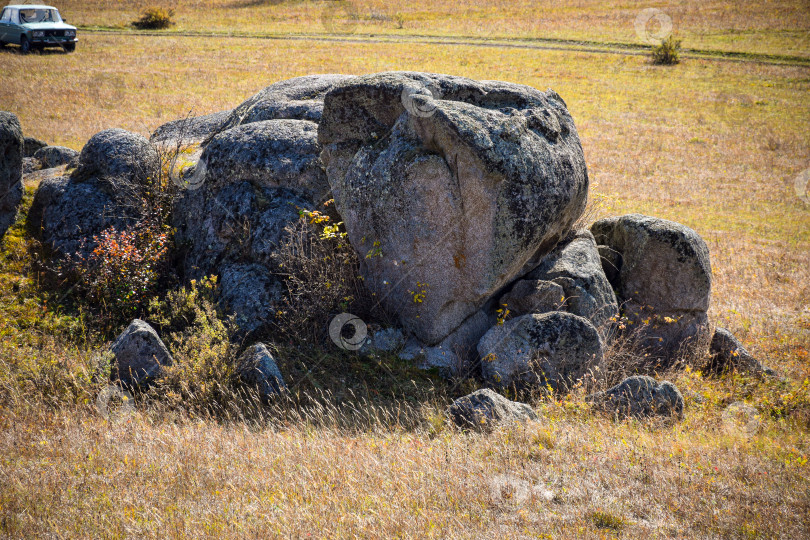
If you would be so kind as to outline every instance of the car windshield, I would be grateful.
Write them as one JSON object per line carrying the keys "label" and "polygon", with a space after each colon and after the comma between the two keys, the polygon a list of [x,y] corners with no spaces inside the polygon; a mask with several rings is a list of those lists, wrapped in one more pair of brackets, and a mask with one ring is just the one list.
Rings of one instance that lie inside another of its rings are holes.
{"label": "car windshield", "polygon": [[24,24],[27,23],[54,22],[61,22],[60,15],[56,9],[22,9],[19,13],[20,22]]}

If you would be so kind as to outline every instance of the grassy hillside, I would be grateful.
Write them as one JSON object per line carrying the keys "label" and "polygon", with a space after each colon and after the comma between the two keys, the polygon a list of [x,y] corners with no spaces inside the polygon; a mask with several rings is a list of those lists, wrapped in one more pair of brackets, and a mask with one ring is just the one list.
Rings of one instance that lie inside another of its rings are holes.
{"label": "grassy hillside", "polygon": [[[109,338],[95,332],[92,318],[42,286],[30,262],[36,246],[25,232],[24,215],[36,185],[30,184],[23,213],[0,247],[0,535],[72,537],[303,536],[572,538],[639,537],[799,538],[810,535],[810,436],[810,210],[794,180],[810,166],[810,66],[689,58],[673,67],[654,66],[642,55],[480,46],[278,39],[186,37],[171,32],[323,33],[323,2],[175,1],[177,25],[163,35],[83,33],[76,54],[19,55],[11,47],[0,51],[0,108],[18,114],[26,134],[78,149],[99,129],[119,127],[146,134],[167,120],[231,108],[271,82],[309,73],[364,73],[396,69],[431,71],[553,88],[565,99],[576,121],[589,167],[593,217],[638,211],[682,222],[701,234],[710,248],[714,283],[710,317],[736,334],[750,351],[785,376],[784,382],[731,375],[710,379],[693,372],[666,373],[686,394],[686,418],[680,422],[616,422],[587,410],[581,388],[567,396],[532,399],[541,421],[484,435],[463,433],[446,425],[442,410],[451,397],[467,390],[388,358],[373,362],[334,352],[308,358],[281,346],[277,351],[282,370],[298,382],[296,398],[266,410],[236,407],[224,413],[181,404],[182,396],[138,396],[135,413],[108,419],[96,411],[95,398],[103,383],[92,378],[95,360]],[[632,21],[646,4],[631,2],[449,2],[409,3],[356,3],[361,8],[355,33],[551,38],[637,44]],[[685,47],[807,57],[808,2],[689,2],[655,5],[670,15]],[[114,27],[129,24],[149,2],[65,2],[59,6],[72,24]],[[757,407],[759,415],[736,418],[726,407],[740,400]]]}

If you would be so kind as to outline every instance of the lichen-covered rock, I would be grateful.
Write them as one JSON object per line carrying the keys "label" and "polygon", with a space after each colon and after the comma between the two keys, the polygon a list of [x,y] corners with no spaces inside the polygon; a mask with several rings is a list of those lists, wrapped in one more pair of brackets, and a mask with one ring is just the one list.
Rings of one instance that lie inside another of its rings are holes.
{"label": "lichen-covered rock", "polygon": [[109,349],[115,357],[115,364],[112,376],[119,379],[123,385],[132,387],[145,385],[161,375],[163,366],[172,366],[173,360],[168,350],[154,329],[147,323],[136,318],[115,341]]}
{"label": "lichen-covered rock", "polygon": [[34,156],[35,153],[40,149],[49,146],[45,142],[40,140],[33,137],[24,137],[24,146],[23,157],[29,158]]}
{"label": "lichen-covered rock", "polygon": [[132,185],[141,184],[159,172],[160,160],[157,151],[143,136],[117,128],[102,131],[94,135],[82,149],[78,167],[73,176],[77,179],[95,178],[110,183],[112,188],[122,192]]}
{"label": "lichen-covered rock", "polygon": [[481,389],[454,401],[448,408],[448,413],[451,418],[459,427],[480,430],[488,430],[500,424],[512,422],[523,422],[527,420],[537,420],[537,416],[530,406],[523,403],[511,401],[490,389]]}
{"label": "lichen-covered rock", "polygon": [[28,215],[28,227],[58,257],[72,256],[81,259],[87,259],[97,245],[93,238],[106,229],[113,227],[117,230],[123,230],[136,224],[140,216],[133,207],[121,203],[100,180],[93,178],[78,183],[66,175],[42,180],[35,195],[34,201]]}
{"label": "lichen-covered rock", "polygon": [[477,345],[481,337],[496,323],[496,318],[487,314],[484,310],[480,310],[466,320],[439,343],[431,346],[426,345],[414,337],[409,340],[399,356],[403,360],[410,361],[422,369],[428,369],[437,368],[442,376],[449,377],[455,376],[470,377],[476,366],[477,350]]}
{"label": "lichen-covered rock", "polygon": [[209,140],[218,133],[240,125],[269,120],[284,119],[306,120],[319,123],[322,115],[324,95],[338,84],[352,78],[351,76],[336,74],[319,74],[293,78],[275,83],[262,90],[231,111],[228,118],[210,135]]}
{"label": "lichen-covered rock", "polygon": [[670,416],[683,417],[684,399],[677,387],[668,381],[659,383],[651,377],[645,376],[633,376],[626,379],[608,390],[590,395],[587,399],[596,406],[620,418],[631,417]]}
{"label": "lichen-covered rock", "polygon": [[679,223],[637,214],[598,220],[590,229],[602,251],[609,254],[610,260],[605,262],[605,270],[622,306],[623,314],[629,318],[643,346],[655,361],[665,367],[685,356],[694,355],[702,356],[706,351],[711,337],[707,312],[709,307],[711,290],[711,269],[708,249],[705,243],[695,231]]}
{"label": "lichen-covered rock", "polygon": [[327,93],[319,133],[322,156],[338,210],[344,220],[350,241],[362,257],[364,282],[390,312],[398,314],[401,325],[427,346],[438,345],[512,280],[528,271],[567,234],[584,209],[588,186],[585,161],[573,121],[559,95],[505,82],[479,81],[444,75],[396,72],[371,75],[348,80]]}
{"label": "lichen-covered rock", "polygon": [[23,163],[22,172],[23,176],[27,175],[38,170],[42,169],[42,164],[37,160],[32,157],[23,157]]}
{"label": "lichen-covered rock", "polygon": [[159,160],[156,152],[144,137],[121,130],[114,129],[101,132],[92,137],[82,151],[78,169],[71,175],[44,179],[38,187],[28,218],[28,226],[56,256],[73,258],[77,262],[87,258],[96,246],[93,237],[111,227],[119,231],[135,225],[142,218],[136,197],[157,171]]}
{"label": "lichen-covered rock", "polygon": [[522,279],[515,282],[510,291],[500,298],[499,305],[501,309],[508,309],[511,314],[515,316],[534,313],[544,313],[554,311],[565,311],[565,291],[561,285],[555,282],[532,279]]}
{"label": "lichen-covered rock", "polygon": [[260,343],[250,347],[242,354],[237,362],[237,372],[244,383],[254,387],[262,400],[268,400],[275,395],[279,394],[287,388],[286,384],[273,356],[264,344]]}
{"label": "lichen-covered rock", "polygon": [[175,204],[174,221],[176,229],[175,242],[181,247],[184,272],[186,279],[197,279],[209,274],[218,273],[223,266],[241,261],[255,262],[269,266],[273,255],[282,238],[285,227],[299,219],[298,208],[312,208],[310,201],[285,188],[256,186],[254,183],[233,178],[232,183],[217,188],[205,186],[198,190],[184,192]]}
{"label": "lichen-covered rock", "polygon": [[57,167],[69,164],[73,158],[79,155],[79,152],[69,148],[60,146],[45,146],[37,151],[32,157],[41,163],[41,168],[45,169]]}
{"label": "lichen-covered rock", "polygon": [[544,258],[538,267],[528,274],[526,280],[519,281],[501,301],[515,315],[553,311],[566,311],[589,319],[604,336],[610,334],[615,318],[618,314],[618,304],[613,290],[603,271],[599,253],[593,237],[589,231],[583,230],[577,232],[563,242]]}
{"label": "lichen-covered rock", "polygon": [[587,319],[565,312],[551,312],[549,313],[524,315],[493,327],[483,336],[478,345],[484,379],[497,386],[531,386],[549,384],[556,390],[566,389],[603,361],[603,343],[597,330]]}
{"label": "lichen-covered rock", "polygon": [[23,140],[22,129],[17,116],[11,113],[0,111],[0,240],[7,230],[15,221],[18,207],[22,199],[23,191],[22,180]]}
{"label": "lichen-covered rock", "polygon": [[317,141],[318,125],[310,121],[292,120],[270,120],[243,125],[221,132],[208,145],[203,152],[195,174],[204,174],[204,178],[195,181],[208,183],[214,188],[230,183],[234,178],[251,182],[258,186],[277,187],[287,187],[318,203],[331,198],[329,186],[320,159],[320,148]]}
{"label": "lichen-covered rock", "polygon": [[254,263],[252,264],[236,264],[226,265],[220,268],[220,290],[222,304],[227,312],[233,314],[241,336],[261,329],[275,317],[276,307],[282,299],[284,289],[282,284],[276,276],[270,272],[266,266]]}
{"label": "lichen-covered rock", "polygon": [[212,134],[221,130],[221,126],[230,118],[232,110],[226,110],[200,116],[177,119],[166,123],[158,127],[150,136],[150,143],[161,145],[178,145],[183,146],[197,144],[209,138]]}
{"label": "lichen-covered rock", "polygon": [[757,374],[776,375],[775,371],[768,367],[764,366],[752,355],[747,350],[732,333],[722,327],[717,327],[711,340],[709,353],[710,357],[709,363],[706,367],[706,371],[720,373],[733,369],[744,372]]}

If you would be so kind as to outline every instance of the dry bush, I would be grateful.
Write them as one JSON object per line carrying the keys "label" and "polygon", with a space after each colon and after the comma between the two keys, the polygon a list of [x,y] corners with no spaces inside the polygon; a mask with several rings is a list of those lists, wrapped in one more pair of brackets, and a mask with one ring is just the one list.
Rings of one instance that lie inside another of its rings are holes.
{"label": "dry bush", "polygon": [[680,63],[679,54],[682,40],[676,39],[672,36],[670,36],[658,45],[653,46],[651,53],[653,64],[660,65],[672,65]]}
{"label": "dry bush", "polygon": [[151,7],[144,10],[141,17],[131,24],[138,29],[165,29],[175,25],[173,20],[174,14],[174,10],[160,7]]}
{"label": "dry bush", "polygon": [[360,259],[346,237],[345,230],[330,201],[326,202],[324,212],[300,209],[300,219],[285,229],[286,235],[275,255],[273,262],[276,273],[284,279],[287,289],[282,305],[277,314],[276,325],[286,339],[320,345],[325,342],[327,329],[332,318],[341,313],[351,313],[367,322],[386,320],[384,313],[365,286],[360,273]]}

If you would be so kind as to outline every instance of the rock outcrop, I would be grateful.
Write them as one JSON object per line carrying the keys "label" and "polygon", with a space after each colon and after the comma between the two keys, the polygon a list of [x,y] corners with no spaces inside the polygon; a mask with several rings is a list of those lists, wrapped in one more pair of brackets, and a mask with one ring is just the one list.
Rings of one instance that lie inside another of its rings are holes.
{"label": "rock outcrop", "polygon": [[266,187],[286,187],[296,191],[317,203],[331,198],[329,186],[320,159],[320,148],[317,141],[318,125],[313,122],[297,120],[269,120],[238,126],[220,133],[208,144],[203,152],[194,175],[199,175],[192,183],[206,182],[214,189],[229,183],[235,178]]}
{"label": "rock outcrop", "polygon": [[550,312],[550,313],[524,315],[495,326],[486,333],[478,344],[478,352],[481,358],[482,372],[484,379],[497,386],[535,386],[549,384],[556,390],[565,390],[603,361],[603,343],[597,330],[587,319],[565,312]]}
{"label": "rock outcrop", "polygon": [[587,399],[597,407],[620,418],[633,417],[670,416],[683,417],[684,399],[677,387],[668,381],[658,382],[650,376],[633,376],[626,379],[608,390],[590,395]]}
{"label": "rock outcrop", "polygon": [[0,111],[0,240],[4,236],[9,227],[13,224],[16,218],[18,207],[23,197],[22,172],[23,149],[24,142],[21,125],[15,114]]}
{"label": "rock outcrop", "polygon": [[624,315],[629,319],[634,332],[638,332],[639,344],[660,367],[666,367],[685,357],[705,354],[711,337],[707,312],[709,307],[711,290],[711,269],[708,249],[705,243],[695,231],[683,225],[662,219],[636,214],[599,220],[591,226],[591,230],[604,255],[603,262],[606,274],[617,294]]}
{"label": "rock outcrop", "polygon": [[[584,158],[574,124],[561,98],[554,91],[543,92],[521,85],[432,74],[396,72],[359,77],[342,83],[326,95],[319,135],[327,176],[351,243],[362,257],[364,282],[390,312],[398,314],[401,325],[425,346],[437,346],[485,306],[504,287],[527,272],[565,236],[584,208],[589,183]],[[464,345],[472,350],[480,334]]]}
{"label": "rock outcrop", "polygon": [[136,318],[114,342],[110,348],[115,358],[115,368],[112,373],[112,377],[119,379],[124,386],[134,387],[143,386],[161,375],[164,366],[171,366],[173,362],[172,358],[168,350],[154,329],[147,323]]}
{"label": "rock outcrop", "polygon": [[142,218],[137,201],[137,194],[158,170],[159,160],[157,153],[144,137],[118,129],[112,129],[95,134],[82,150],[78,168],[69,176],[59,176],[43,180],[38,187],[28,218],[28,226],[56,256],[86,259],[95,247],[94,236],[111,227],[120,230],[133,226]]}
{"label": "rock outcrop", "polygon": [[528,404],[511,401],[490,389],[481,389],[454,401],[448,408],[448,414],[455,424],[462,428],[486,431],[502,424],[513,422],[522,422],[528,420],[537,420],[537,415]]}
{"label": "rock outcrop", "polygon": [[[273,256],[284,236],[284,228],[299,219],[299,210],[311,208],[332,197],[321,161],[317,134],[324,96],[334,85],[350,77],[339,75],[318,75],[282,81],[269,86],[223,117],[194,122],[201,132],[216,125],[201,142],[200,153],[192,173],[184,178],[187,189],[175,204],[176,245],[181,246],[181,257],[185,278],[192,279],[211,274],[219,274],[223,306],[235,316],[241,331],[248,333],[264,328],[271,321],[284,289],[272,267]],[[180,130],[180,124],[162,126],[152,138],[166,140],[172,130]]]}
{"label": "rock outcrop", "polygon": [[572,234],[543,259],[539,266],[527,275],[525,279],[517,282],[510,292],[503,296],[499,303],[504,304],[515,315],[553,311],[566,311],[588,319],[605,337],[611,333],[618,310],[618,306],[615,294],[603,270],[598,249],[591,233],[585,229]]}

